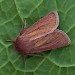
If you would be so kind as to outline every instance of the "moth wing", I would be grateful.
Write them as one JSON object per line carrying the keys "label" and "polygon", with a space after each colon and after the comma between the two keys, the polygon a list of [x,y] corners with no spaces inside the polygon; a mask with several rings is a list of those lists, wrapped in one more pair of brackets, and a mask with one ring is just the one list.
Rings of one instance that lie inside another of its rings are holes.
{"label": "moth wing", "polygon": [[[29,37],[38,36],[40,33],[40,35],[43,34],[42,36],[43,36],[47,33],[51,33],[58,27],[59,21],[59,17],[57,12],[52,12],[50,13],[46,16],[42,18],[31,26],[31,27],[26,30],[26,32]],[[23,35],[25,35],[24,33]]]}
{"label": "moth wing", "polygon": [[[34,43],[34,48],[29,52],[32,53],[38,53],[44,51],[55,49],[61,47],[65,46],[69,44],[70,44],[70,40],[67,34],[64,32],[60,30],[56,29],[53,33],[49,34],[46,35],[41,38],[34,40],[31,41]],[[30,38],[30,40],[31,40],[31,39]]]}

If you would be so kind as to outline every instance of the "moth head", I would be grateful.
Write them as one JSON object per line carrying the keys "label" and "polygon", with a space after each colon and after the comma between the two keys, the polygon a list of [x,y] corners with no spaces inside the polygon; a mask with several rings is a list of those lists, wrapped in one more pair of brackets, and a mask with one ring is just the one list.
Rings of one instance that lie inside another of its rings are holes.
{"label": "moth head", "polygon": [[31,42],[30,43],[28,37],[23,36],[19,36],[15,38],[10,41],[14,44],[15,51],[16,50],[21,53],[25,55],[26,54],[26,50],[30,50],[32,46],[30,45],[32,45]]}
{"label": "moth head", "polygon": [[11,40],[6,40],[6,42],[12,42],[14,44],[14,48],[18,51],[21,52],[22,51],[23,52],[21,45],[22,44],[18,42],[21,42],[19,38],[18,37]]}
{"label": "moth head", "polygon": [[14,47],[17,51],[16,42],[17,38],[15,38],[11,40],[6,40],[6,42],[10,42],[14,44],[15,47]]}
{"label": "moth head", "polygon": [[16,42],[17,38],[15,38],[11,40],[6,40],[6,42],[12,42],[15,46],[15,50],[16,48]]}

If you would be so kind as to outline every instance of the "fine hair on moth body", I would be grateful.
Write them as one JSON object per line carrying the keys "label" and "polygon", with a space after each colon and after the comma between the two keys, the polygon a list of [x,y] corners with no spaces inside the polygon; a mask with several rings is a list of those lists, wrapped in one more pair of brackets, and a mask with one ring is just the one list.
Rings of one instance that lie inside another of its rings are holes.
{"label": "fine hair on moth body", "polygon": [[26,28],[26,20],[24,20],[25,25],[23,29],[21,31],[19,35],[20,36],[18,36],[15,38],[11,40],[7,40],[14,43],[15,48],[18,52],[22,53],[23,56],[31,55],[36,54],[42,53],[42,52],[51,50],[62,47],[69,45],[71,43],[70,39],[67,34],[63,31],[58,29],[57,28],[59,24],[59,16],[57,11],[53,11],[51,12],[47,15],[42,18],[36,22],[31,26],[27,29]]}

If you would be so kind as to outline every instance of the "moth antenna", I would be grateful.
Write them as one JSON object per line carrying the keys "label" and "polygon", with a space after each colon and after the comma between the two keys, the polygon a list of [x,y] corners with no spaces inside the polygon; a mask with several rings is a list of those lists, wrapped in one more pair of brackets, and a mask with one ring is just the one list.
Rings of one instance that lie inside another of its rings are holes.
{"label": "moth antenna", "polygon": [[5,40],[5,42],[12,42],[12,40]]}
{"label": "moth antenna", "polygon": [[15,43],[16,42],[16,38],[15,38],[11,40],[7,40],[4,42],[11,42]]}

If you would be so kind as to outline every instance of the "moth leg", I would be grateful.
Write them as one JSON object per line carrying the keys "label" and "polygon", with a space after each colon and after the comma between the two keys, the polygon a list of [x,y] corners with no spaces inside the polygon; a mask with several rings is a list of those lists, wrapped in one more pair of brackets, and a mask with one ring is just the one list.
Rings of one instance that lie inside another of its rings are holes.
{"label": "moth leg", "polygon": [[24,66],[25,66],[25,62],[27,57],[26,53],[25,56],[23,53],[22,57]]}
{"label": "moth leg", "polygon": [[24,17],[23,21],[24,23],[24,27],[22,27],[26,29],[26,19]]}
{"label": "moth leg", "polygon": [[26,55],[33,56],[38,56],[45,57],[45,55],[41,53],[38,53],[34,54],[28,54]]}
{"label": "moth leg", "polygon": [[23,18],[23,24],[24,22],[23,30],[25,28],[26,30],[26,20],[27,19]]}

